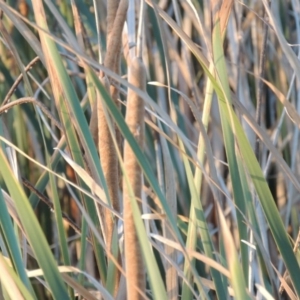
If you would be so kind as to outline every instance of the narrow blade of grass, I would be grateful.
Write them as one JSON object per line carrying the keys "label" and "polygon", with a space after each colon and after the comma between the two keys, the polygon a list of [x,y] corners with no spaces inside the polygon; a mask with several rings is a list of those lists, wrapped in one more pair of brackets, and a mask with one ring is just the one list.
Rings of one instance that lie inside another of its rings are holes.
{"label": "narrow blade of grass", "polygon": [[11,195],[15,203],[18,214],[26,232],[29,241],[35,254],[35,256],[44,273],[45,278],[53,295],[54,298],[59,299],[69,299],[67,291],[61,276],[58,271],[56,263],[48,245],[47,242],[29,202],[24,192],[14,176],[11,170],[2,148],[0,148],[0,156],[1,172]]}

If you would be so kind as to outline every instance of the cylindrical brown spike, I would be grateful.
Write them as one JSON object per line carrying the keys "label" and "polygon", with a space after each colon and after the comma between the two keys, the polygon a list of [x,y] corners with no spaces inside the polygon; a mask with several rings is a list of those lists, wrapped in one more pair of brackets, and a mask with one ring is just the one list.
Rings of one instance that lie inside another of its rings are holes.
{"label": "cylindrical brown spike", "polygon": [[[145,291],[145,273],[143,263],[143,259],[135,227],[132,210],[131,201],[139,201],[140,204],[142,189],[142,173],[134,152],[132,150],[129,144],[125,140],[124,149],[124,167],[130,184],[134,193],[135,199],[131,199],[125,179],[123,182],[124,212],[124,230],[125,252],[125,264],[127,279],[127,299],[131,299],[134,300],[143,298],[138,289],[144,293]],[[144,143],[144,100],[129,88],[127,100],[126,122],[131,132],[135,137],[140,146],[143,147]],[[146,72],[142,61],[138,58],[134,58],[130,64],[128,78],[129,82],[142,90],[146,90]]]}

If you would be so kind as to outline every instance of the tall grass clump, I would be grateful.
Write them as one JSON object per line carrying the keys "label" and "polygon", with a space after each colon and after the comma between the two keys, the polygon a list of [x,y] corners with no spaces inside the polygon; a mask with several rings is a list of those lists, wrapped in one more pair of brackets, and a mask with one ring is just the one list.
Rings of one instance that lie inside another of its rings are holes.
{"label": "tall grass clump", "polygon": [[1,59],[0,68],[0,299],[276,299],[298,299],[300,295],[299,240],[299,184],[300,65],[299,60],[300,30],[300,6],[297,0],[234,1],[230,0],[173,1],[127,0],[91,1],[8,0],[0,2]]}

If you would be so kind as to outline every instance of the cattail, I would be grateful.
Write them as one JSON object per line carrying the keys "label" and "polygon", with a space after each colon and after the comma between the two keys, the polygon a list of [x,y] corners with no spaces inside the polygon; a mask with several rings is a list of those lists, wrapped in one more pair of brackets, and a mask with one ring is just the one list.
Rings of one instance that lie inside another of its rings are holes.
{"label": "cattail", "polygon": [[[112,206],[115,210],[119,211],[119,205],[118,192],[119,182],[118,161],[115,148],[111,134],[116,135],[114,123],[112,133],[110,131],[107,123],[106,116],[100,95],[98,95],[97,100],[93,108],[90,124],[90,128],[95,142],[98,146],[102,166],[107,185]],[[119,65],[121,46],[121,37],[122,31],[126,18],[128,4],[128,0],[121,0],[117,9],[113,23],[113,27],[109,33],[107,51],[104,62],[104,65],[108,68],[116,72],[119,68],[115,66]],[[107,230],[106,231],[106,239],[108,247],[110,249],[114,223],[108,210],[106,215],[106,210],[104,213]],[[112,97],[116,103],[117,99],[117,92],[111,87],[107,77],[106,76],[103,82],[108,92],[113,91]],[[108,18],[108,26],[111,26],[113,13],[110,10]],[[111,5],[109,8],[115,10]]]}
{"label": "cattail", "polygon": [[118,64],[117,59],[119,59],[119,54],[121,50],[122,42],[121,44],[122,33],[124,25],[126,19],[128,4],[128,0],[121,0],[119,5],[113,25],[113,27],[108,37],[107,46],[107,51],[104,62],[104,65],[108,68],[112,70],[116,69],[116,65]]}
{"label": "cattail", "polygon": [[[101,100],[101,96],[98,92],[96,102],[93,106],[92,114],[90,124],[90,129],[95,142],[98,146],[101,163],[111,202],[112,207],[119,212],[120,206],[118,195],[120,184],[120,169],[113,138],[116,138],[119,150],[121,150],[121,135],[112,121],[110,131],[107,121],[108,113],[105,113],[105,107]],[[128,4],[128,0],[113,0],[108,1],[107,22],[107,52],[104,61],[104,66],[118,74],[121,54],[121,38],[124,25],[126,19]],[[111,246],[114,229],[114,221],[110,211],[106,209],[101,209],[105,225],[105,237],[107,248],[112,251]],[[117,88],[113,84],[112,80],[105,76],[100,75],[102,82],[111,96],[114,102],[118,105],[118,101],[119,93]],[[118,271],[116,277],[116,282],[120,279],[120,274]],[[117,293],[118,289],[117,283],[114,292]],[[119,260],[120,263],[120,255]]]}
{"label": "cattail", "polygon": [[[108,68],[117,73],[119,72],[119,68],[121,48],[121,40],[122,32],[126,18],[126,16],[128,5],[128,0],[124,0],[118,1],[113,0],[108,2],[108,10],[107,25],[108,29],[107,44],[107,51],[104,62],[104,66]],[[98,130],[97,123],[96,103],[92,109],[92,114],[90,123],[90,127],[92,134],[94,138],[95,144],[98,144]],[[113,87],[111,87],[113,99],[117,105],[116,93],[113,89]],[[101,156],[101,151],[99,148],[100,154]]]}
{"label": "cattail", "polygon": [[[108,123],[107,121],[108,113],[102,101],[100,93],[97,93],[97,99],[96,103],[97,107],[98,133],[98,147],[100,155],[100,159],[110,198],[113,208],[119,211],[118,186],[118,160],[115,147],[114,146],[113,138],[109,129]],[[106,244],[110,250],[112,236],[114,227],[114,224],[111,212],[104,208],[104,221],[106,240]],[[109,93],[109,82],[106,76],[101,79],[102,83]]]}
{"label": "cattail", "polygon": [[[145,275],[142,255],[135,227],[132,210],[131,200],[140,201],[142,188],[142,173],[136,157],[129,144],[125,141],[124,148],[124,167],[130,184],[135,195],[135,199],[130,199],[129,192],[125,180],[123,181],[124,213],[124,230],[125,252],[125,264],[127,279],[127,299],[133,300],[142,298],[138,290],[145,291]],[[144,100],[132,90],[129,89],[127,101],[126,122],[141,148],[143,148],[144,142]],[[135,57],[130,63],[128,78],[129,83],[130,83],[142,90],[146,91],[146,71],[140,58]]]}
{"label": "cattail", "polygon": [[[128,0],[122,0],[118,8],[113,26],[113,30],[109,32],[108,39],[108,44],[107,55],[104,64],[108,67],[113,71],[118,74],[120,73],[120,63],[122,44],[121,42],[122,38],[122,33],[124,24],[126,19],[126,15],[128,6]],[[110,87],[110,92],[112,99],[118,107],[120,106],[118,101],[119,95],[118,82],[114,81],[110,79],[111,86]],[[116,136],[117,144],[120,151],[122,154],[122,135],[117,127],[115,132]],[[121,188],[121,169],[118,164],[118,169],[119,185]]]}
{"label": "cattail", "polygon": [[[119,69],[121,48],[121,40],[122,32],[126,18],[126,16],[128,5],[128,0],[124,0],[118,1],[113,0],[108,2],[108,10],[107,25],[108,29],[107,44],[107,51],[104,62],[104,66],[108,68],[117,73],[119,73]],[[94,138],[95,144],[98,144],[98,127],[96,108],[96,103],[92,110],[92,114],[90,123],[90,127],[92,134]],[[117,105],[118,92],[112,85],[111,87],[111,96]],[[99,147],[100,154],[101,156],[101,150]]]}
{"label": "cattail", "polygon": [[109,39],[110,34],[113,27],[117,11],[119,6],[120,0],[110,0],[108,1],[107,2],[107,38]]}

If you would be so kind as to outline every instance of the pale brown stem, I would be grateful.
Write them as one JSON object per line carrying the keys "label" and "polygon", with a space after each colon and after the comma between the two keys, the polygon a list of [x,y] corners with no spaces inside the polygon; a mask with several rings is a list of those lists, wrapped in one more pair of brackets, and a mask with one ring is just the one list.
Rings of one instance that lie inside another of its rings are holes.
{"label": "pale brown stem", "polygon": [[[112,206],[115,210],[119,211],[118,186],[118,161],[115,147],[114,146],[113,138],[108,125],[107,118],[109,116],[99,93],[97,93],[97,102],[98,138],[98,146],[100,157],[101,164],[108,189],[110,201]],[[110,250],[111,242],[114,226],[113,218],[109,210],[104,209],[103,214],[105,227],[106,243]],[[107,91],[109,91],[109,82],[106,76],[101,79],[101,80]]]}
{"label": "pale brown stem", "polygon": [[108,1],[107,2],[107,34],[108,40],[110,35],[110,34],[112,30],[114,23],[117,11],[119,6],[120,0],[110,0]]}
{"label": "pale brown stem", "polygon": [[104,64],[107,68],[114,70],[116,65],[117,65],[117,60],[119,57],[119,53],[122,45],[121,40],[122,36],[122,32],[126,18],[128,5],[128,0],[121,0],[119,5],[115,19],[113,24],[113,28],[108,38],[107,52],[105,57]]}
{"label": "pale brown stem", "polygon": [[[97,93],[97,101],[93,107],[90,125],[91,132],[95,142],[98,146],[101,164],[108,189],[111,205],[115,210],[120,211],[119,195],[120,181],[120,176],[118,160],[116,150],[114,143],[115,136],[120,150],[121,150],[121,136],[114,123],[111,123],[111,129],[108,125],[108,120],[109,116],[99,93]],[[128,0],[109,0],[108,5],[107,30],[107,52],[104,61],[104,66],[119,74],[119,68],[121,52],[121,39],[123,27],[126,19],[128,4]],[[109,210],[105,209],[101,209],[101,213],[105,224],[105,236],[107,248],[111,250],[111,245],[115,224],[112,216]],[[112,84],[104,74],[100,74],[101,80],[107,90],[116,104],[118,103],[119,91]],[[120,275],[118,272],[116,280],[119,280]],[[117,291],[118,285],[116,285],[115,294]]]}
{"label": "pale brown stem", "polygon": [[[135,300],[143,298],[139,291],[144,292],[145,290],[145,275],[142,255],[135,227],[132,210],[131,201],[137,201],[137,199],[141,199],[142,185],[142,173],[134,152],[132,150],[129,144],[125,140],[124,149],[124,166],[128,179],[134,193],[135,198],[131,199],[127,184],[124,179],[123,185],[124,205],[124,225],[125,255],[125,265],[127,277],[127,299]],[[129,88],[127,101],[126,120],[127,125],[139,144],[141,148],[143,148],[144,140],[144,100]],[[131,62],[128,76],[128,82],[145,91],[146,87],[146,72],[142,61],[138,58],[134,58]]]}

